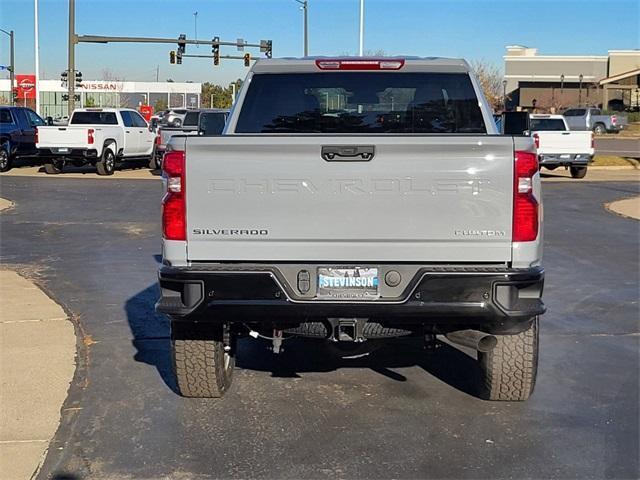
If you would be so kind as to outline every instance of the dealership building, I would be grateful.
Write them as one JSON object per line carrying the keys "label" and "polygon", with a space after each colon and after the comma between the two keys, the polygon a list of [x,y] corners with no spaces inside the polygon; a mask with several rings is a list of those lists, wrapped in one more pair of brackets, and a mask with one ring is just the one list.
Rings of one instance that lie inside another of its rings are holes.
{"label": "dealership building", "polygon": [[[200,107],[201,83],[163,82],[141,82],[102,80],[96,81],[83,81],[80,86],[76,88],[76,107],[123,107],[136,108],[144,104],[174,108],[196,108]],[[61,84],[60,80],[40,80],[39,84],[40,106],[40,114],[44,117],[50,116],[56,118],[67,116],[67,88]],[[17,97],[17,104],[29,106],[35,110],[35,75],[16,75]],[[0,79],[0,95],[3,103],[7,103],[11,100],[10,79]]]}
{"label": "dealership building", "polygon": [[506,47],[505,64],[505,92],[507,96],[507,108],[514,109],[518,107],[524,109],[561,110],[566,107],[579,105],[598,106],[615,110],[632,109],[640,107],[640,50],[610,50],[607,55],[574,56],[560,55],[539,55],[537,49],[518,45]]}

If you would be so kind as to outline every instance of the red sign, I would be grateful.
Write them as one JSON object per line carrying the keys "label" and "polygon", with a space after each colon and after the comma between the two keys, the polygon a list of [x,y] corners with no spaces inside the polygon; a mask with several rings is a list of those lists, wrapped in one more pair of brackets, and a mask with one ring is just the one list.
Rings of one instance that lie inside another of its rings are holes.
{"label": "red sign", "polygon": [[154,110],[152,106],[146,105],[140,105],[139,110],[140,114],[144,117],[148,123],[153,115]]}
{"label": "red sign", "polygon": [[18,99],[36,99],[36,84],[35,75],[21,75],[16,75],[17,91],[17,95]]}

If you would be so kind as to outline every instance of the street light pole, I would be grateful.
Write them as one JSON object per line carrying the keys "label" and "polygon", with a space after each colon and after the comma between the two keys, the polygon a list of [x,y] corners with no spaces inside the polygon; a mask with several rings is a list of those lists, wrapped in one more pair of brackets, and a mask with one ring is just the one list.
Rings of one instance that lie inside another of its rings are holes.
{"label": "street light pole", "polygon": [[505,112],[507,110],[506,105],[507,98],[506,97],[506,91],[507,81],[505,78],[502,82],[503,88],[503,112]]}
{"label": "street light pole", "polygon": [[38,0],[34,0],[34,32],[35,67],[35,93],[36,99],[35,103],[36,113],[40,114],[40,92],[39,83],[40,79],[39,56],[39,23]]}
{"label": "street light pole", "polygon": [[10,65],[9,69],[10,75],[10,104],[14,106],[13,94],[15,86],[15,60],[14,37],[14,30],[6,31],[0,28],[0,31],[4,33],[9,36],[10,40]]}
{"label": "street light pole", "polygon": [[582,90],[583,74],[580,74],[579,77],[579,94],[578,105],[581,106],[582,104],[582,100],[581,102],[582,96]]}
{"label": "street light pole", "polygon": [[307,57],[308,55],[308,0],[294,0],[301,5],[302,5],[301,9],[303,12],[303,46],[304,56]]}
{"label": "street light pole", "polygon": [[76,42],[75,27],[75,0],[69,0],[69,14],[68,37],[68,72],[67,76],[68,86],[68,116],[70,117],[75,108],[75,46]]}
{"label": "street light pole", "polygon": [[359,56],[363,57],[364,47],[364,0],[360,0],[360,12],[359,35]]}

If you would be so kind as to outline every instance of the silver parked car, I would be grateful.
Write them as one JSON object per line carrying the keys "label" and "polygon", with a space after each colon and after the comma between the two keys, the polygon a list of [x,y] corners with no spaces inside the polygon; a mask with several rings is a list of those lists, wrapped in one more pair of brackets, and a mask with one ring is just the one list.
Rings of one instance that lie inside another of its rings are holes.
{"label": "silver parked car", "polygon": [[568,125],[571,130],[590,130],[597,134],[612,133],[617,133],[626,127],[627,123],[627,118],[618,114],[610,115],[603,115],[600,109],[592,107],[579,107],[566,110],[563,114]]}

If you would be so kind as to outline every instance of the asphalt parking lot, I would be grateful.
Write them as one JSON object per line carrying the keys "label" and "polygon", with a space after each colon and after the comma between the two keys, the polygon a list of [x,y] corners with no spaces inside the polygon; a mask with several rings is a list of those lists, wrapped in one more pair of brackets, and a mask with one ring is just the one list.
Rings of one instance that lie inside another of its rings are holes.
{"label": "asphalt parking lot", "polygon": [[339,359],[323,346],[305,340],[289,344],[281,357],[273,357],[259,340],[242,340],[233,388],[222,401],[186,399],[176,396],[170,370],[168,322],[154,313],[156,270],[160,252],[159,209],[161,182],[4,176],[0,180],[1,195],[17,205],[0,217],[0,263],[37,277],[51,295],[69,311],[81,331],[79,365],[62,413],[62,424],[53,440],[39,478],[315,478],[637,478],[639,470],[640,334],[638,222],[606,212],[603,204],[640,193],[639,182],[545,182],[545,301],[549,309],[541,324],[541,354],[538,387],[528,403],[489,403],[476,398],[475,363],[466,353],[446,345],[429,356],[415,342],[392,343],[361,359]]}

